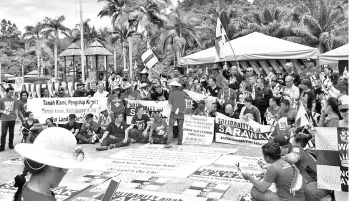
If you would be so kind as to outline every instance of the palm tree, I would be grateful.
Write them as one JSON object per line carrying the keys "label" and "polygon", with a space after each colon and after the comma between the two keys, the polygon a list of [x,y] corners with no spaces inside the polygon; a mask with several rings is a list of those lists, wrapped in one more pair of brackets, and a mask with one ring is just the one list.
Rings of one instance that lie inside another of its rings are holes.
{"label": "palm tree", "polygon": [[[22,39],[25,39],[26,43],[27,45],[28,43],[29,49],[25,51],[30,52],[35,52],[35,53],[37,60],[37,65],[39,75],[40,73],[40,61],[43,56],[44,53],[48,54],[51,59],[53,56],[51,48],[48,45],[48,39],[46,39],[41,36],[42,28],[42,23],[38,22],[35,26],[26,26],[25,28],[25,32],[22,36]],[[43,67],[42,65],[41,74],[42,76],[43,74]]]}
{"label": "palm tree", "polygon": [[[90,19],[88,19],[83,22],[83,29],[84,43],[84,47],[87,47],[94,39],[98,37],[98,34],[94,27],[91,27],[89,23],[90,21]],[[81,40],[80,24],[77,24],[75,29],[72,30],[72,42],[74,43]]]}
{"label": "palm tree", "polygon": [[43,29],[42,33],[45,37],[50,38],[54,40],[54,57],[55,75],[55,79],[59,78],[58,77],[58,63],[57,65],[58,59],[58,55],[59,38],[59,34],[62,34],[68,37],[70,37],[71,33],[70,29],[64,26],[63,23],[65,19],[65,18],[63,15],[55,18],[52,18],[46,17],[42,26],[44,30]]}

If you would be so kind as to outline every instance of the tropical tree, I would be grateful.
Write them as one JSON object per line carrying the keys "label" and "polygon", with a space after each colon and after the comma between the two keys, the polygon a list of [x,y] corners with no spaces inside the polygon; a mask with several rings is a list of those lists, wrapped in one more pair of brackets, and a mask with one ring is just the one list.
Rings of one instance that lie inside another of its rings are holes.
{"label": "tropical tree", "polygon": [[[98,37],[98,34],[95,28],[96,27],[91,27],[89,23],[90,21],[90,19],[88,19],[83,22],[83,28],[84,46],[85,48],[96,38]],[[73,38],[72,42],[74,43],[81,40],[80,24],[77,24],[75,29],[72,30],[72,38]]]}
{"label": "tropical tree", "polygon": [[[21,37],[25,40],[29,47],[29,48],[25,50],[28,52],[34,52],[36,56],[37,62],[38,73],[40,74],[40,61],[43,56],[44,53],[48,55],[51,58],[53,58],[53,54],[51,49],[48,45],[49,41],[48,39],[42,37],[41,33],[43,28],[42,27],[42,23],[38,22],[35,26],[26,26],[25,29],[25,33]],[[42,67],[41,71],[41,75],[43,75],[43,65],[41,65]]]}
{"label": "tropical tree", "polygon": [[70,29],[64,26],[63,23],[65,21],[65,17],[63,15],[55,18],[52,18],[46,17],[42,26],[44,30],[43,29],[42,34],[46,37],[54,40],[54,59],[55,75],[55,79],[59,78],[58,77],[58,53],[59,39],[59,35],[62,34],[67,37],[70,37],[71,33]]}

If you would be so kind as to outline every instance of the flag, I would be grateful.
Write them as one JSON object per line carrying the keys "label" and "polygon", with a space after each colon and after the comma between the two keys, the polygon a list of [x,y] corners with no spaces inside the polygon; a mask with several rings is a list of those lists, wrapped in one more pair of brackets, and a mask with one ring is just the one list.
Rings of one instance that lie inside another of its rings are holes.
{"label": "flag", "polygon": [[147,38],[147,32],[144,25],[142,24],[144,23],[139,22],[137,23],[136,32],[142,36],[140,37],[143,37]]}
{"label": "flag", "polygon": [[156,57],[151,49],[148,49],[147,51],[142,54],[141,58],[143,62],[146,66],[146,67],[150,69],[157,63],[158,63],[158,61],[157,57]]}
{"label": "flag", "polygon": [[225,43],[227,39],[227,35],[221,22],[219,18],[219,16],[217,19],[216,34],[215,46],[217,54],[219,58],[223,58],[222,51]]}
{"label": "flag", "polygon": [[307,117],[306,111],[301,101],[299,101],[299,105],[298,110],[295,121],[296,128],[299,128],[310,124],[310,123]]}

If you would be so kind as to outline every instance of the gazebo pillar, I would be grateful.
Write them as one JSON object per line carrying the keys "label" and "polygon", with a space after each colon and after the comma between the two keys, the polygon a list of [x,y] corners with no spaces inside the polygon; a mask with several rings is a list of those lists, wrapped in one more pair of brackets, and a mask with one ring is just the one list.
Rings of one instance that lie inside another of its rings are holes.
{"label": "gazebo pillar", "polygon": [[75,85],[75,62],[74,59],[75,61],[75,56],[73,54],[73,82]]}
{"label": "gazebo pillar", "polygon": [[95,55],[96,63],[96,77],[97,85],[99,82],[99,73],[98,60],[98,55]]}
{"label": "gazebo pillar", "polygon": [[62,81],[63,79],[66,83],[66,56],[64,56],[64,60],[65,64],[64,68],[64,72],[62,76]]}

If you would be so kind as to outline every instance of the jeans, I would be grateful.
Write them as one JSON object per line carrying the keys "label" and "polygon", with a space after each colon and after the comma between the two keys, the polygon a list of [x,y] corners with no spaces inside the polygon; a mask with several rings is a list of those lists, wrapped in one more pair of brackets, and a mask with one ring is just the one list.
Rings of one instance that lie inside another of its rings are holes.
{"label": "jeans", "polygon": [[305,192],[306,200],[309,201],[319,201],[323,198],[330,194],[330,192],[329,190],[321,189],[317,188],[317,181],[313,181],[308,183],[305,188]]}
{"label": "jeans", "polygon": [[178,144],[180,145],[182,144],[183,132],[184,114],[184,113],[175,114],[174,112],[171,112],[169,122],[167,133],[168,134],[167,143],[167,144],[171,144],[171,143],[173,140],[173,128],[176,121],[177,121],[178,127]]}
{"label": "jeans", "polygon": [[13,146],[14,135],[14,131],[15,125],[16,124],[15,120],[11,121],[2,121],[1,138],[1,148],[4,148],[6,143],[7,130],[8,132],[9,130],[9,146]]}
{"label": "jeans", "polygon": [[252,187],[251,192],[251,196],[254,200],[255,201],[293,201],[305,201],[305,197],[303,192],[296,192],[294,196],[289,199],[285,199],[281,198],[278,194],[268,190],[266,192],[262,192],[257,189],[256,187]]}
{"label": "jeans", "polygon": [[79,134],[75,137],[79,140],[83,142],[81,143],[92,143],[92,138],[93,136],[92,135],[90,136],[82,134]]}
{"label": "jeans", "polygon": [[112,139],[108,137],[106,138],[105,138],[101,144],[101,146],[110,146],[112,144],[116,147],[123,147],[128,145],[132,142],[131,141],[129,138],[126,143],[123,143],[123,140],[125,139],[115,138],[117,139]]}
{"label": "jeans", "polygon": [[143,131],[138,130],[138,129],[133,128],[129,130],[129,138],[136,140],[136,142],[146,142],[148,139],[148,135],[149,134],[143,135]]}

